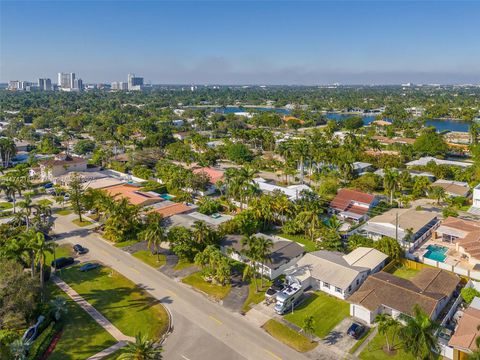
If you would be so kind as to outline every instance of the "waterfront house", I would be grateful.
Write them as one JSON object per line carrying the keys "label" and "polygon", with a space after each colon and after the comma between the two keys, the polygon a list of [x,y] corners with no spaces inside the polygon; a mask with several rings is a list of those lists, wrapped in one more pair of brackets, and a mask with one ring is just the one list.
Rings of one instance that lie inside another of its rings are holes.
{"label": "waterfront house", "polygon": [[425,268],[409,280],[398,277],[392,274],[382,271],[369,276],[356,292],[349,298],[350,306],[350,315],[368,324],[373,324],[378,314],[387,314],[397,319],[401,314],[412,315],[414,306],[418,305],[428,314],[431,319],[436,320],[442,310],[447,304],[452,297],[460,282],[460,278],[455,274],[436,268]]}
{"label": "waterfront house", "polygon": [[341,299],[346,299],[364,282],[368,275],[375,273],[381,270],[384,266],[388,256],[376,249],[364,247],[359,247],[346,255],[341,253],[323,250],[307,253],[303,258],[298,261],[296,265],[287,271],[288,277],[293,277],[301,283],[305,289],[310,287]]}

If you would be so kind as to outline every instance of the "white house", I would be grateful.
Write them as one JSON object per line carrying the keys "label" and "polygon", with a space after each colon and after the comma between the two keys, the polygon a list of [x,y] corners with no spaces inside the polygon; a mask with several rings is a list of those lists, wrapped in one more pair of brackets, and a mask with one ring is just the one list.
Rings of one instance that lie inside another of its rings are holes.
{"label": "white house", "polygon": [[474,188],[473,193],[473,197],[472,201],[473,201],[472,205],[468,211],[468,212],[473,214],[476,215],[480,215],[480,184],[479,184]]}
{"label": "white house", "polygon": [[464,162],[449,160],[440,159],[428,156],[427,157],[423,157],[419,159],[409,162],[406,164],[408,167],[413,166],[426,166],[429,162],[433,162],[438,165],[445,165],[462,167],[464,168],[469,167],[473,165],[472,163]]}
{"label": "white house", "polygon": [[55,181],[57,178],[70,172],[83,172],[87,170],[87,162],[84,158],[61,155],[58,155],[53,159],[46,160],[39,163],[40,167],[40,177],[42,181]]}
{"label": "white house", "polygon": [[412,315],[414,306],[418,305],[428,314],[431,319],[435,320],[449,301],[460,282],[460,278],[455,274],[436,268],[424,268],[410,280],[404,279],[383,271],[371,275],[349,299],[350,305],[350,315],[368,324],[373,324],[378,314],[387,314],[397,319],[401,314]]}
{"label": "white house", "polygon": [[305,288],[312,287],[313,289],[322,291],[339,298],[345,299],[351,295],[365,280],[368,275],[380,271],[384,266],[388,256],[378,250],[364,247],[360,247],[346,255],[341,253],[322,250],[306,254],[296,265],[287,271],[288,275],[296,278]]}
{"label": "white house", "polygon": [[286,187],[276,185],[268,182],[262,178],[257,178],[252,181],[258,185],[259,189],[263,192],[268,193],[272,193],[275,191],[279,191],[283,193],[288,196],[290,200],[296,200],[301,197],[301,192],[305,190],[308,191],[312,191],[308,185],[303,184],[293,185]]}
{"label": "white house", "polygon": [[[255,266],[260,274],[262,270],[263,265],[263,274],[270,279],[274,279],[284,274],[285,270],[296,264],[302,257],[305,253],[304,247],[295,242],[287,240],[283,238],[275,236],[269,236],[258,232],[254,237],[263,237],[272,240],[273,246],[268,258],[264,264],[256,263]],[[248,262],[249,260],[246,256],[242,254],[244,248],[242,244],[243,235],[227,235],[221,243],[220,247],[223,253],[235,260],[242,262]]]}

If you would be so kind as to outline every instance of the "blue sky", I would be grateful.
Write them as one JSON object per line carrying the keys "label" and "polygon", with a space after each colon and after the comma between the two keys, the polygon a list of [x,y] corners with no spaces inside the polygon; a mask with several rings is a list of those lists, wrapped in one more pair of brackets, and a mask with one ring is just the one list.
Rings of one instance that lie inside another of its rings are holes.
{"label": "blue sky", "polygon": [[480,2],[446,1],[280,1],[104,1],[0,1],[0,81],[17,80],[32,80],[42,77],[55,78],[58,71],[75,72],[87,82],[107,82],[126,79],[127,73],[132,72],[153,83],[282,84],[323,84],[337,82],[345,84],[386,84],[407,82],[426,83],[480,83]]}

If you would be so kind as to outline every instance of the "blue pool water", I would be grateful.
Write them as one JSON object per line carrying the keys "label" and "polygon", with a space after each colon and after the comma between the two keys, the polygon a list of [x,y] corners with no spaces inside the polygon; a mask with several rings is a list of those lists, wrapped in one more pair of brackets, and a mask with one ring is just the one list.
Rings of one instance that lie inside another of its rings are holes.
{"label": "blue pool water", "polygon": [[423,256],[427,258],[435,261],[444,262],[447,256],[445,255],[448,250],[448,248],[443,246],[435,245],[429,245],[427,248],[427,252]]}
{"label": "blue pool water", "polygon": [[175,197],[169,194],[165,193],[163,194],[159,194],[161,195],[159,196],[165,200],[170,200],[174,198]]}

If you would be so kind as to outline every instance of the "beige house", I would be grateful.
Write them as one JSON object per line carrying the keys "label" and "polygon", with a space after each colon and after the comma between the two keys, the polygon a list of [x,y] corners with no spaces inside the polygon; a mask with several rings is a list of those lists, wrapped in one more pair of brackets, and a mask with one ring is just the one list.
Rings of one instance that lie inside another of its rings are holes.
{"label": "beige house", "polygon": [[59,155],[55,157],[55,158],[43,161],[39,163],[40,169],[40,179],[43,181],[50,181],[55,182],[56,178],[57,178],[70,172],[83,172],[87,170],[87,161],[80,157],[67,156],[63,155]]}

